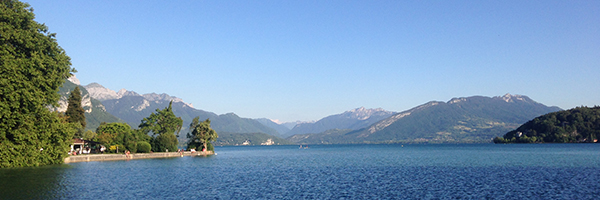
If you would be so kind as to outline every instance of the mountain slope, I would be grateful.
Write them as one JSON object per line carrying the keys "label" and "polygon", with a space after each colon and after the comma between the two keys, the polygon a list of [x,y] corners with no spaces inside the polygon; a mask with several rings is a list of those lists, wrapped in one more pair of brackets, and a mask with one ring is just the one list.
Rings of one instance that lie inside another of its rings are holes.
{"label": "mountain slope", "polygon": [[[508,94],[501,97],[488,97],[476,96],[465,98],[455,98],[447,102],[433,101],[403,112],[395,114],[368,127],[360,130],[340,134],[330,143],[373,143],[406,142],[490,142],[493,137],[497,137],[517,127],[533,117],[560,110],[558,107],[549,107],[536,102],[525,96]],[[324,136],[320,134],[315,136],[309,136],[304,139],[294,141],[301,143],[322,143],[318,140]]]}
{"label": "mountain slope", "polygon": [[359,129],[364,128],[374,123],[387,118],[394,114],[393,112],[387,111],[380,108],[376,109],[367,109],[362,107],[360,108],[354,109],[343,113],[329,116],[315,122],[311,123],[304,123],[298,124],[291,130],[287,133],[285,135],[289,136],[297,134],[316,133],[320,133],[327,130],[332,129],[350,129],[355,130]]}
{"label": "mountain slope", "polygon": [[280,135],[284,135],[288,132],[291,131],[289,130],[291,129],[286,126],[285,125],[276,123],[269,119],[265,118],[261,118],[257,119],[253,119],[264,125],[271,128],[275,129]]}
{"label": "mountain slope", "polygon": [[74,76],[67,80],[59,90],[61,97],[59,101],[59,107],[50,109],[60,112],[65,112],[67,108],[68,104],[68,98],[71,91],[77,87],[81,90],[82,94],[82,105],[85,111],[86,123],[87,124],[85,130],[90,130],[95,131],[98,126],[103,122],[111,123],[112,122],[124,122],[124,121],[113,115],[107,112],[103,104],[99,101],[91,97],[88,91],[83,87],[75,84],[79,82]]}
{"label": "mountain slope", "polygon": [[596,106],[591,108],[585,107],[577,107],[572,109],[550,113],[535,118],[522,125],[515,130],[506,133],[503,137],[494,138],[494,143],[566,143],[589,142],[596,142],[600,135],[600,107]]}
{"label": "mountain slope", "polygon": [[249,133],[265,133],[270,135],[279,136],[276,130],[265,126],[254,120],[246,118],[242,118],[232,113],[218,115],[214,113],[196,109],[190,104],[183,102],[182,99],[164,94],[155,94],[155,93],[140,95],[134,92],[123,89],[117,92],[105,88],[99,84],[95,83],[86,86],[91,92],[92,96],[95,95],[105,99],[102,103],[104,104],[108,112],[122,119],[133,127],[138,127],[142,119],[148,116],[157,109],[163,109],[168,106],[169,102],[173,101],[172,107],[175,115],[183,119],[183,126],[180,135],[185,135],[188,131],[189,125],[194,117],[198,116],[201,120],[210,119],[212,128],[218,132]]}

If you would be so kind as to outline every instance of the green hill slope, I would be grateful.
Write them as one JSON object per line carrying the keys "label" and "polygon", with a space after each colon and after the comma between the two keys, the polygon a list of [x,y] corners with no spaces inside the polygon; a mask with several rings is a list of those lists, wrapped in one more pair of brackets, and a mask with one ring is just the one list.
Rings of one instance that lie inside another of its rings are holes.
{"label": "green hill slope", "polygon": [[[560,110],[558,107],[549,107],[534,101],[525,96],[507,95],[500,97],[490,97],[476,96],[464,98],[455,98],[447,102],[433,101],[403,112],[393,115],[366,128],[341,134],[338,132],[336,137],[330,136],[327,141],[331,143],[398,143],[402,142],[413,143],[458,143],[491,142],[492,138],[499,136],[515,128],[533,117]],[[301,140],[287,138],[290,140],[301,143],[308,141],[312,143],[322,143],[318,141],[314,141],[315,137],[323,137],[322,133],[315,136],[308,136]]]}
{"label": "green hill slope", "polygon": [[600,107],[596,106],[591,108],[585,107],[579,107],[568,110],[551,113],[534,118],[516,129],[507,133],[501,138],[496,138],[493,142],[500,143],[564,143],[587,142],[597,142],[598,137],[600,137]]}

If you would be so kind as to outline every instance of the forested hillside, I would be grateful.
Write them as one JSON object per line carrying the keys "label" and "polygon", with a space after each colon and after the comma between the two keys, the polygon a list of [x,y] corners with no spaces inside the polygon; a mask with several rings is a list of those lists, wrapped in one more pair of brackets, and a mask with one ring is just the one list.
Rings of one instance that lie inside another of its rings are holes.
{"label": "forested hillside", "polygon": [[498,137],[494,139],[494,143],[564,143],[587,142],[596,142],[600,134],[600,107],[596,106],[591,108],[587,107],[579,107],[568,110],[555,112],[537,117],[514,130],[507,133],[502,137]]}

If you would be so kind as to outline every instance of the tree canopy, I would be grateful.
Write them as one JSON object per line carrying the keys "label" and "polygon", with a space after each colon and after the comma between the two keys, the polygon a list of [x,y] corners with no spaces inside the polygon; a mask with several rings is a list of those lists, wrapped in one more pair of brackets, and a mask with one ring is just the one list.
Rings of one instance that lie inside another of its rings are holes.
{"label": "tree canopy", "polygon": [[169,150],[174,151],[178,149],[177,147],[178,143],[177,136],[182,127],[183,121],[180,117],[175,116],[172,109],[172,102],[170,102],[168,107],[162,110],[158,109],[148,117],[144,118],[139,126],[139,130],[144,134],[150,134],[150,133],[154,136],[152,144],[152,150],[156,152],[163,152]]}
{"label": "tree canopy", "polygon": [[540,116],[533,119],[514,130],[507,133],[502,137],[498,137],[494,139],[494,143],[564,143],[587,142],[595,142],[600,136],[600,107],[596,106],[591,108],[585,107],[579,107],[564,111],[555,112]]}
{"label": "tree canopy", "polygon": [[199,117],[195,117],[190,125],[190,130],[191,132],[187,134],[188,142],[187,149],[196,148],[202,146],[202,150],[206,149],[211,150],[213,149],[208,149],[210,142],[214,142],[218,138],[218,134],[210,126],[210,120],[208,119],[202,122],[199,122]]}
{"label": "tree canopy", "polygon": [[76,123],[80,125],[81,127],[77,132],[75,135],[76,138],[80,138],[83,137],[83,130],[84,130],[86,126],[85,111],[82,106],[82,101],[81,92],[79,88],[80,87],[75,87],[75,89],[69,94],[67,110],[66,110],[65,114],[67,117],[67,121],[71,123]]}
{"label": "tree canopy", "polygon": [[59,98],[58,90],[63,83],[75,70],[71,68],[70,59],[56,41],[55,34],[48,32],[48,28],[44,25],[34,21],[33,9],[27,4],[14,0],[1,0],[0,5],[0,143],[0,167],[37,166],[58,163],[62,163],[67,153],[75,131],[75,126],[68,122],[57,113],[48,110],[47,106],[52,105],[56,106]]}
{"label": "tree canopy", "polygon": [[149,136],[141,134],[142,133],[136,130],[132,130],[128,124],[124,123],[114,123],[102,123],[96,130],[96,141],[103,145],[107,147],[114,146],[119,146],[119,151],[129,150],[132,152],[137,152],[137,142],[145,142],[149,140]]}

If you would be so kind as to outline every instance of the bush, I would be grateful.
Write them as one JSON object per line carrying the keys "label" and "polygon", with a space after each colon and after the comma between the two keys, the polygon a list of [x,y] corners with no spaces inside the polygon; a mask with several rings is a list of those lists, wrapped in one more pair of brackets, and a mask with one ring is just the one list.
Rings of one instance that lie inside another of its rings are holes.
{"label": "bush", "polygon": [[132,141],[128,142],[126,146],[127,150],[129,150],[131,152],[136,152],[137,150],[137,143]]}
{"label": "bush", "polygon": [[[115,144],[117,145],[113,145],[109,147],[109,153],[124,153],[127,150],[126,147],[120,144]],[[118,149],[118,152],[117,151]]]}
{"label": "bush", "polygon": [[158,135],[153,141],[152,150],[155,152],[166,152],[164,151],[176,152],[178,149],[177,144],[178,146],[178,141],[176,135],[172,134],[161,134],[163,135]]}
{"label": "bush", "polygon": [[137,142],[137,152],[140,153],[149,153],[151,149],[151,145],[147,142],[143,141],[139,141],[141,142]]}

